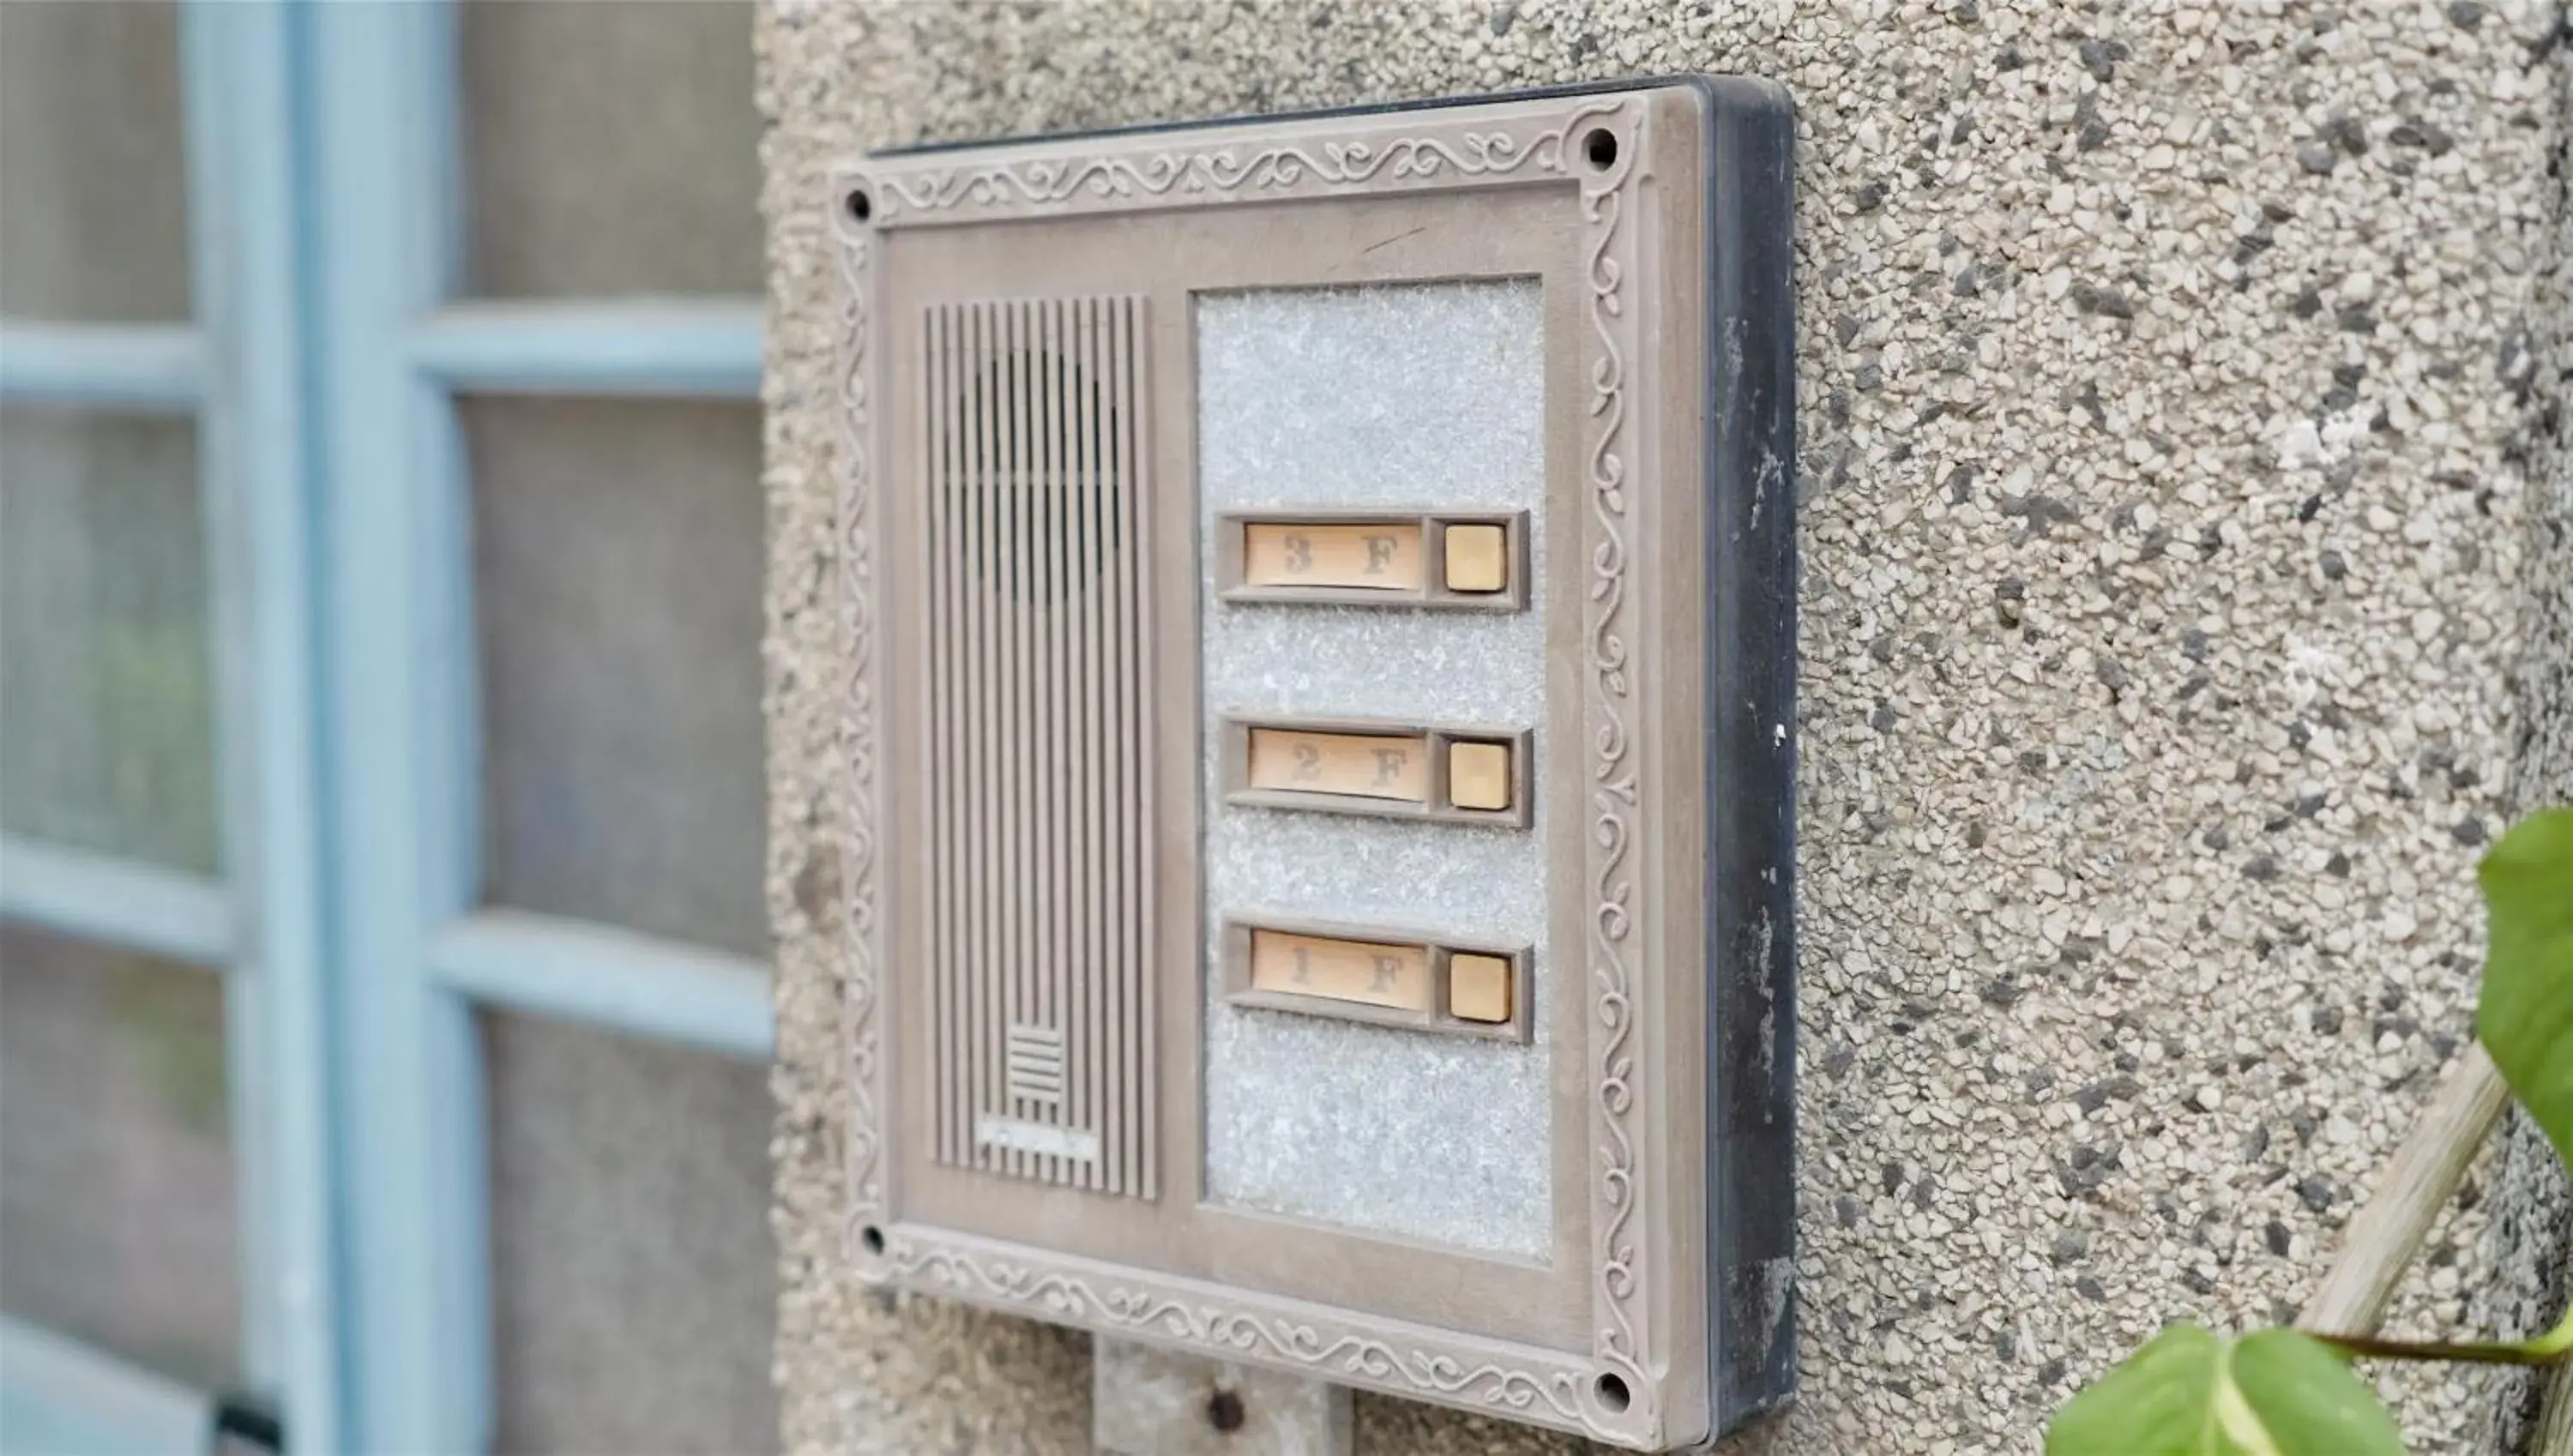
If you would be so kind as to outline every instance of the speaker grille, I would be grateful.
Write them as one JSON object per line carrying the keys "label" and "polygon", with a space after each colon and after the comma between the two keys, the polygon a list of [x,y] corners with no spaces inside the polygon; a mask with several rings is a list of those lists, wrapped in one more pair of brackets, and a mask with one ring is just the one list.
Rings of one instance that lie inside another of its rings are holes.
{"label": "speaker grille", "polygon": [[1150,1199],[1156,1192],[1151,982],[1147,966],[1153,916],[1149,616],[1142,536],[1145,299],[1106,297],[937,304],[926,309],[923,348],[931,632],[929,969],[937,1096],[937,1155],[942,1162]]}

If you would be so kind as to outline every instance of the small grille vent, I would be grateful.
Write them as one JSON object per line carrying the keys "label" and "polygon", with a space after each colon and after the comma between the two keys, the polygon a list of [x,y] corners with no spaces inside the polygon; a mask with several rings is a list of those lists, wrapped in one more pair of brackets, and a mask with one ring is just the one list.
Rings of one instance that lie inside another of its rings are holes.
{"label": "small grille vent", "polygon": [[940,645],[928,668],[930,833],[929,942],[940,1161],[1143,1198],[1155,1197],[1151,990],[1146,965],[1152,922],[1149,597],[1141,534],[1144,299],[1117,297],[931,305],[923,333],[930,641]]}
{"label": "small grille vent", "polygon": [[1010,1095],[1019,1102],[1052,1107],[1061,1104],[1064,1088],[1064,1041],[1060,1030],[1014,1025],[1007,1034],[1006,1079]]}

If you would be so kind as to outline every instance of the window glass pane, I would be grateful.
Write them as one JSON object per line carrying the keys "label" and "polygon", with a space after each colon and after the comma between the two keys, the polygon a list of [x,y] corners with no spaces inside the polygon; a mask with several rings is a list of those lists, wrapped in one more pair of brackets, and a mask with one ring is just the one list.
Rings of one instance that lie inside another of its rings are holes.
{"label": "window glass pane", "polygon": [[763,1067],[511,1015],[483,1017],[491,1116],[493,1290],[500,1452],[745,1453],[778,1449],[769,1371],[777,1268],[767,1224],[770,1105]]}
{"label": "window glass pane", "polygon": [[228,1138],[223,989],[217,974],[13,926],[0,926],[0,1308],[205,1388],[239,1379],[241,1306],[233,1155]]}
{"label": "window glass pane", "polygon": [[473,478],[483,734],[485,896],[496,903],[623,926],[765,958],[760,683],[762,523],[756,407],[748,404],[489,397],[460,403]]}
{"label": "window glass pane", "polygon": [[212,873],[218,862],[210,648],[194,425],[183,417],[13,406],[0,409],[0,828],[79,848],[145,858],[183,869]]}
{"label": "window glass pane", "polygon": [[8,0],[0,5],[0,314],[101,322],[178,321],[190,314],[185,178],[176,5],[169,3],[94,3],[90,0]]}
{"label": "window glass pane", "polygon": [[470,217],[468,292],[487,297],[713,293],[758,294],[762,286],[750,5],[733,0],[480,0],[462,7],[460,25],[461,108]]}

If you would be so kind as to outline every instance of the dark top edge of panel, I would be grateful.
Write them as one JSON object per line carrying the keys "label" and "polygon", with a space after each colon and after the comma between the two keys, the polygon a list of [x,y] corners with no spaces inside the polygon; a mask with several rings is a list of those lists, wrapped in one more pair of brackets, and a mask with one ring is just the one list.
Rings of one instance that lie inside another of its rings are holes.
{"label": "dark top edge of panel", "polygon": [[1051,142],[1187,133],[1296,121],[1384,115],[1678,87],[1698,89],[1715,103],[1729,91],[1746,88],[1783,95],[1775,83],[1756,77],[1688,73],[1623,78],[1508,91],[1266,113],[1231,114],[1197,119],[947,141],[911,143],[876,149],[870,155],[880,157],[915,157]]}

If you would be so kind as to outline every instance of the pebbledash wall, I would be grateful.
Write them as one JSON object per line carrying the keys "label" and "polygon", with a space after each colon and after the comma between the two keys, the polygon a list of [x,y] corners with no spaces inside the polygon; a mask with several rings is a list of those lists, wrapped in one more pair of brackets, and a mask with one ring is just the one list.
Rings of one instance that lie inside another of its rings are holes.
{"label": "pebbledash wall", "polygon": [[[2237,1325],[2287,1316],[2317,1278],[2359,1196],[2465,1038],[2481,938],[2471,863],[2516,809],[2573,795],[2573,496],[2560,443],[2563,50],[2557,7],[2531,0],[2412,3],[1453,3],[851,5],[769,0],[759,23],[771,277],[768,372],[770,904],[778,938],[782,1427],[797,1453],[1086,1450],[1089,1352],[1081,1336],[857,1288],[843,1259],[839,693],[833,581],[835,284],[824,220],[826,166],[866,147],[1708,69],[1774,76],[1797,97],[1802,548],[1803,1396],[1750,1450],[2028,1452],[2046,1412],[2172,1315]],[[2551,1168],[2494,1154],[2440,1230],[2394,1319],[2425,1334],[2534,1313],[2529,1270],[2561,1266]],[[2518,1397],[2488,1376],[2389,1379],[2421,1453],[2490,1450]],[[1578,1442],[1362,1396],[1361,1453],[1566,1452]]]}

